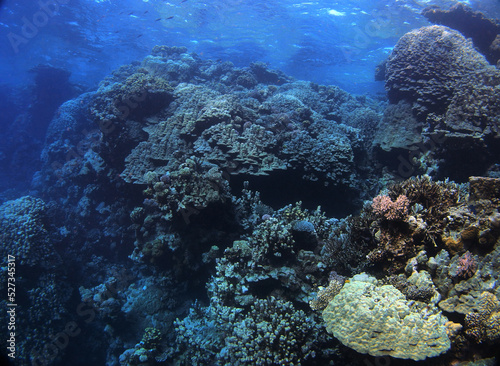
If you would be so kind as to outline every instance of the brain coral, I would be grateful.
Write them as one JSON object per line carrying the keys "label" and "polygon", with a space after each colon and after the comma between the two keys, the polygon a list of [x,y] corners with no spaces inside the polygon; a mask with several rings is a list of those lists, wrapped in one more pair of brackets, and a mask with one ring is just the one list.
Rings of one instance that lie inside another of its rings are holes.
{"label": "brain coral", "polygon": [[432,308],[421,306],[419,302],[409,302],[401,292],[391,285],[377,286],[375,278],[364,275],[357,275],[348,282],[329,304],[323,312],[323,317],[326,323],[327,331],[332,334],[345,345],[361,353],[367,353],[373,356],[389,356],[406,359],[421,360],[441,354],[450,348],[450,341],[447,335],[445,326],[446,318]]}

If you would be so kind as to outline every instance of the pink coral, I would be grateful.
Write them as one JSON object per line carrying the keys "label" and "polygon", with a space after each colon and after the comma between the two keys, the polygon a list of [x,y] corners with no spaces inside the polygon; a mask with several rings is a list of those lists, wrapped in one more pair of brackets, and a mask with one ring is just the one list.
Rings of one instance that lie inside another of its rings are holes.
{"label": "pink coral", "polygon": [[404,220],[408,216],[409,200],[405,195],[401,195],[397,197],[396,201],[392,201],[390,197],[386,195],[379,195],[373,199],[372,206],[374,213],[380,216],[384,217],[388,220]]}
{"label": "pink coral", "polygon": [[462,255],[458,260],[457,270],[456,272],[456,276],[460,278],[467,279],[473,276],[476,270],[476,262],[474,258],[471,253],[468,251]]}

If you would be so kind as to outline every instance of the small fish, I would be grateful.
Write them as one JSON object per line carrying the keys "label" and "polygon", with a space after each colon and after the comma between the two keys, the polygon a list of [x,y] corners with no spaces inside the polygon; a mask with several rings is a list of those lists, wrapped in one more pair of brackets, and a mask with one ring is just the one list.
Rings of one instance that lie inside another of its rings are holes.
{"label": "small fish", "polygon": [[146,14],[150,11],[147,10],[142,14]]}
{"label": "small fish", "polygon": [[136,37],[139,38],[143,36],[143,34],[141,34]]}
{"label": "small fish", "polygon": [[174,17],[175,16],[170,16],[165,19],[169,20],[167,19],[173,19]]}
{"label": "small fish", "polygon": [[183,0],[179,3],[183,3],[187,1],[188,0]]}
{"label": "small fish", "polygon": [[128,15],[132,15],[134,12],[133,11],[128,14]]}
{"label": "small fish", "polygon": [[159,18],[154,21],[157,22],[163,19],[161,18]]}

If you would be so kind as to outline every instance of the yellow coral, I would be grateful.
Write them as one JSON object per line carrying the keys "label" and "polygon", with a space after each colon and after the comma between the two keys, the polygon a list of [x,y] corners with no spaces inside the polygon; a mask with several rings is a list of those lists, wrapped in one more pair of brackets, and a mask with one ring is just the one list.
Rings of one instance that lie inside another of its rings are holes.
{"label": "yellow coral", "polygon": [[488,339],[492,341],[500,338],[500,312],[494,312],[489,318],[487,322],[486,323],[486,334]]}
{"label": "yellow coral", "polygon": [[408,302],[403,294],[391,285],[377,286],[375,278],[364,275],[356,275],[350,282],[346,283],[340,292],[334,298],[323,312],[323,316],[328,332],[332,334],[345,345],[361,353],[367,353],[373,356],[389,356],[406,359],[421,360],[441,354],[450,348],[450,342],[445,325],[447,319],[436,310],[427,306],[419,307],[417,302]]}
{"label": "yellow coral", "polygon": [[463,250],[463,244],[462,240],[451,237],[443,236],[442,239],[444,245],[449,252],[453,255]]}
{"label": "yellow coral", "polygon": [[478,303],[478,312],[470,313],[466,315],[465,322],[467,329],[465,333],[477,343],[482,343],[486,341],[492,341],[500,338],[500,302],[496,296],[489,292],[483,292],[480,297]]}
{"label": "yellow coral", "polygon": [[448,337],[453,338],[458,335],[458,334],[462,329],[463,328],[462,324],[453,322],[451,321],[447,321],[445,324],[447,335],[448,333]]}
{"label": "yellow coral", "polygon": [[320,287],[315,299],[311,300],[309,303],[310,307],[314,310],[322,310],[327,307],[328,303],[339,293],[344,283],[334,280],[330,280],[329,284],[326,288]]}

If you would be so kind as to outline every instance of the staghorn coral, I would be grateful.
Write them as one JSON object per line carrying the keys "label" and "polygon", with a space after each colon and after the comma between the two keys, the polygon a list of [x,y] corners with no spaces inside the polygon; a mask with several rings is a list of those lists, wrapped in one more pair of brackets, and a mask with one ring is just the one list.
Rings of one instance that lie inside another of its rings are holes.
{"label": "staghorn coral", "polygon": [[393,200],[401,195],[405,195],[409,199],[410,205],[419,204],[422,206],[421,212],[424,213],[432,207],[432,213],[439,216],[449,208],[465,200],[466,194],[458,184],[451,182],[447,180],[443,181],[434,181],[428,176],[421,176],[408,179],[390,186],[388,189],[388,194]]}
{"label": "staghorn coral", "polygon": [[355,216],[351,215],[344,219],[331,222],[331,230],[327,237],[321,242],[322,246],[321,253],[325,258],[326,263],[340,273],[347,275],[352,275],[366,270],[366,267],[372,265],[365,260],[370,251],[377,245],[370,229],[370,226],[374,219],[374,215],[368,208],[367,203],[360,214]]}
{"label": "staghorn coral", "polygon": [[323,317],[328,331],[345,345],[361,353],[367,353],[373,356],[384,356],[388,355],[397,358],[422,360],[428,357],[433,357],[445,352],[450,348],[450,344],[445,325],[447,319],[438,312],[436,308],[420,306],[418,302],[409,302],[405,299],[404,295],[391,285],[376,286],[376,279],[365,274],[353,277],[334,298],[323,312]]}
{"label": "staghorn coral", "polygon": [[[401,269],[404,261],[413,256],[420,250],[434,248],[441,246],[448,247],[458,247],[454,250],[460,250],[461,246],[454,241],[450,241],[446,233],[453,228],[461,229],[471,223],[472,218],[462,215],[464,207],[466,194],[459,185],[449,182],[434,182],[427,176],[412,178],[390,186],[387,190],[387,196],[393,201],[402,196],[406,197],[410,213],[406,221],[393,223],[389,221],[374,224],[370,228],[377,243],[377,248],[370,252],[369,259],[374,262],[391,261],[391,268],[396,271]],[[461,211],[452,211],[461,206]],[[454,215],[458,216],[456,220],[451,219]],[[382,207],[377,211],[383,214]],[[389,204],[388,198],[384,201]]]}

